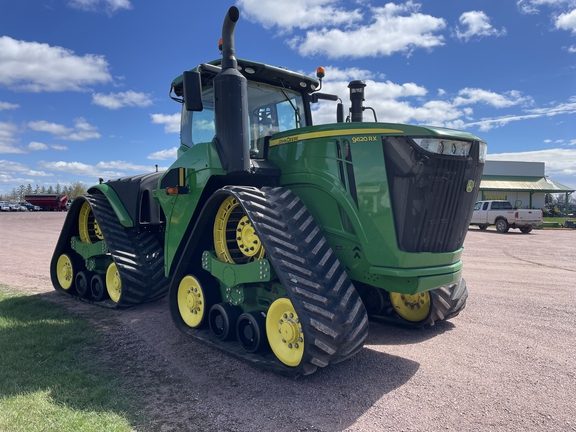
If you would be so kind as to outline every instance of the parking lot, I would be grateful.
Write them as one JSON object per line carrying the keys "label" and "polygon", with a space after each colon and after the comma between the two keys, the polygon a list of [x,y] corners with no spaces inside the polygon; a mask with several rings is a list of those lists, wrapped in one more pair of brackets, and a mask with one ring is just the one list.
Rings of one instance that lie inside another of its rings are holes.
{"label": "parking lot", "polygon": [[115,362],[117,371],[130,374],[146,401],[151,417],[150,430],[179,430],[282,431],[307,430],[338,431],[445,431],[576,431],[576,230],[535,230],[528,235],[512,229],[508,234],[498,234],[493,227],[485,231],[470,227],[465,244],[463,273],[469,288],[468,305],[458,317],[425,330],[408,330],[371,322],[369,337],[364,349],[351,360],[322,370],[308,377],[293,380],[262,372],[184,337],[173,327],[165,300],[122,311],[101,310],[53,292],[49,277],[49,260],[66,214],[50,212],[0,214],[0,237],[2,248],[0,263],[0,282],[59,303],[81,315],[95,317],[107,347],[102,360]]}

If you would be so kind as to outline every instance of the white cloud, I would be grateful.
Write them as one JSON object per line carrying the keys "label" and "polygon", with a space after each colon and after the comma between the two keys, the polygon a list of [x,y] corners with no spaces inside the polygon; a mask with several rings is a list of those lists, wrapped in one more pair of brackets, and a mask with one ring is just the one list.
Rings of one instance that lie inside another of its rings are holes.
{"label": "white cloud", "polygon": [[568,47],[566,47],[566,50],[570,53],[576,53],[576,45],[572,45]]}
{"label": "white cloud", "polygon": [[574,0],[517,0],[517,5],[522,13],[531,14],[539,14],[539,8],[543,6],[554,7],[562,7],[566,5],[570,6],[574,4]]}
{"label": "white cloud", "polygon": [[490,18],[482,11],[470,11],[462,14],[459,19],[460,24],[464,27],[462,31],[457,26],[455,31],[458,38],[467,41],[474,37],[481,38],[487,36],[501,36],[506,35],[506,31],[505,27],[500,30],[495,29],[490,23]]}
{"label": "white cloud", "polygon": [[71,162],[59,161],[55,162],[41,161],[38,164],[39,168],[49,171],[64,172],[74,175],[97,178],[101,177],[110,178],[117,178],[126,175],[121,171],[112,171],[99,169],[92,165],[85,164],[81,162]]}
{"label": "white cloud", "polygon": [[116,169],[128,171],[133,172],[148,173],[154,171],[155,167],[151,165],[150,166],[146,165],[137,165],[129,162],[123,161],[109,161],[105,162],[101,161],[94,166],[99,169]]}
{"label": "white cloud", "polygon": [[572,34],[576,34],[576,8],[570,12],[560,14],[555,21],[555,25],[557,29],[570,30]]}
{"label": "white cloud", "polygon": [[51,145],[51,149],[52,148],[59,151],[63,151],[68,150],[68,148],[67,146],[59,145]]}
{"label": "white cloud", "polygon": [[281,29],[290,30],[294,27],[304,29],[316,26],[341,25],[347,25],[362,19],[362,15],[358,9],[349,11],[333,5],[339,2],[338,0],[293,0],[289,2],[279,2],[256,0],[238,0],[238,5],[249,20],[260,23],[266,28],[270,28],[276,26]]}
{"label": "white cloud", "polygon": [[[425,87],[412,83],[397,84],[390,81],[378,81],[374,79],[364,79],[367,85],[365,95],[366,100],[365,106],[374,108],[379,121],[425,124],[460,129],[476,126],[483,130],[488,130],[495,127],[502,126],[512,121],[519,120],[531,117],[536,118],[545,114],[530,111],[519,116],[505,116],[493,119],[485,119],[474,121],[473,116],[474,112],[473,107],[480,104],[500,108],[507,108],[520,105],[533,105],[532,97],[523,96],[520,92],[514,90],[502,93],[498,93],[482,89],[465,88],[458,92],[457,96],[447,100],[445,91],[439,92],[438,96],[443,100],[433,98],[426,100],[428,92]],[[325,82],[323,91],[327,93],[336,94],[343,98],[347,97],[349,91],[347,87],[350,78],[348,72],[331,67],[326,67],[326,74],[330,81]],[[323,101],[314,107],[313,115],[315,124],[331,123],[335,121],[335,104]],[[372,114],[366,110],[363,117],[368,121],[372,121]],[[551,107],[545,111],[551,114],[560,107]],[[354,70],[351,77],[357,78],[361,70]],[[338,77],[340,80],[333,80],[332,77]]]}
{"label": "white cloud", "polygon": [[[144,165],[137,165],[124,161],[100,161],[95,165],[91,165],[76,161],[72,162],[58,161],[54,162],[46,161],[40,161],[38,164],[39,168],[48,171],[64,172],[69,174],[86,177],[113,179],[123,177],[131,173],[149,173],[154,171],[155,167]],[[167,169],[163,167],[162,169]]]}
{"label": "white cloud", "polygon": [[63,125],[44,121],[45,120],[29,122],[27,126],[36,131],[43,132],[47,132],[52,134],[57,138],[65,140],[78,141],[84,141],[86,140],[100,138],[101,136],[97,131],[97,127],[91,125],[83,118],[81,117],[74,120],[75,123],[74,128],[69,128]]}
{"label": "white cloud", "polygon": [[159,160],[176,159],[178,147],[174,147],[170,149],[167,149],[155,152],[147,156],[147,159],[154,160]]}
{"label": "white cloud", "polygon": [[160,114],[151,114],[152,123],[157,124],[164,124],[165,128],[164,127],[165,133],[178,133],[180,130],[180,120],[181,114],[177,113],[172,115]]}
{"label": "white cloud", "polygon": [[5,153],[26,153],[22,148],[16,147],[18,140],[14,137],[18,130],[17,126],[15,124],[6,122],[0,122],[0,154]]}
{"label": "white cloud", "polygon": [[98,11],[103,9],[106,12],[110,13],[110,14],[122,9],[129,10],[133,8],[133,7],[129,0],[71,0],[68,4],[72,7],[78,9],[86,11]]}
{"label": "white cloud", "polygon": [[32,151],[43,150],[48,150],[49,148],[47,145],[39,142],[33,142],[35,141],[28,143],[28,149]]}
{"label": "white cloud", "polygon": [[506,115],[504,116],[493,118],[487,118],[477,121],[462,124],[459,128],[465,128],[473,126],[478,126],[481,131],[487,131],[497,127],[501,127],[506,125],[511,122],[534,119],[544,117],[551,117],[564,114],[576,114],[576,100],[572,99],[567,103],[561,103],[557,105],[548,107],[531,109],[525,110],[525,114]]}
{"label": "white cloud", "polygon": [[446,91],[443,89],[439,88],[438,91],[438,93],[437,93],[439,97],[441,97],[445,95],[446,95]]}
{"label": "white cloud", "polygon": [[409,54],[416,49],[421,48],[430,49],[444,44],[444,36],[436,34],[447,26],[443,19],[419,13],[420,4],[409,2],[399,5],[389,3],[382,7],[371,7],[372,17],[372,22],[368,24],[356,25],[351,25],[343,29],[322,27],[321,29],[308,31],[304,37],[295,37],[288,41],[289,46],[304,56],[321,54],[330,58],[380,56],[401,52]]}
{"label": "white cloud", "polygon": [[27,165],[7,160],[0,160],[0,177],[5,179],[10,178],[10,182],[16,180],[11,177],[14,175],[18,175],[23,173],[28,175],[40,177],[48,177],[52,175],[43,171],[31,170]]}
{"label": "white cloud", "polygon": [[544,142],[544,143],[548,143],[547,144],[552,142],[553,141],[549,139],[545,139]]}
{"label": "white cloud", "polygon": [[108,71],[108,64],[103,56],[88,54],[82,57],[75,55],[73,51],[57,46],[53,46],[36,42],[29,42],[16,40],[4,35],[0,40],[0,85],[4,85],[12,90],[36,92],[47,91],[51,92],[66,91],[85,91],[89,85],[110,82],[112,78]]}
{"label": "white cloud", "polygon": [[113,93],[108,94],[96,93],[92,94],[92,103],[98,105],[114,110],[122,107],[129,106],[145,107],[152,104],[149,94],[130,91],[125,92]]}
{"label": "white cloud", "polygon": [[11,109],[15,109],[19,108],[19,105],[0,101],[0,111],[5,110]]}
{"label": "white cloud", "polygon": [[508,107],[520,104],[530,104],[534,102],[531,97],[523,97],[520,92],[514,90],[500,94],[481,89],[473,88],[466,88],[459,91],[458,96],[454,100],[454,106],[467,105],[475,103],[483,103],[498,108]]}

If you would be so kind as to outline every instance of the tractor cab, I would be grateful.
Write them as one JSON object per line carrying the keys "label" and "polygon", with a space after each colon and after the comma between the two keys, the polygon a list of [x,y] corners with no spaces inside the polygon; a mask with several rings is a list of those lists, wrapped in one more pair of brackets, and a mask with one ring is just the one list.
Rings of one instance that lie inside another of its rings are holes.
{"label": "tractor cab", "polygon": [[[318,88],[318,81],[311,78],[288,70],[246,60],[238,59],[238,71],[247,79],[247,101],[248,139],[251,159],[265,158],[265,144],[274,133],[297,129],[312,125],[312,119],[310,107],[310,94]],[[186,73],[176,78],[171,85],[172,99],[182,103],[181,128],[181,145],[185,147],[184,151],[197,143],[211,142],[216,133],[215,120],[215,99],[213,82],[215,76],[221,71],[220,60],[206,64],[202,64],[195,69],[193,79],[198,79],[201,84],[201,93],[195,97],[201,96],[201,109],[190,110],[183,98]],[[187,80],[186,87],[191,86]]]}

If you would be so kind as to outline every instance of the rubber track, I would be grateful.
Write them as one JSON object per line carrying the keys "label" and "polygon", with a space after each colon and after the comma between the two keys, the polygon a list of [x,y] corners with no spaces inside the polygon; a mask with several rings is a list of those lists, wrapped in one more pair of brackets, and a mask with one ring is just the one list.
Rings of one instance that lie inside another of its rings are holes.
{"label": "rubber track", "polygon": [[119,272],[122,283],[122,293],[118,304],[110,300],[96,301],[86,298],[80,298],[84,301],[106,307],[117,308],[127,308],[143,302],[153,301],[161,298],[167,294],[169,287],[169,279],[164,276],[164,255],[162,246],[150,231],[122,227],[117,217],[105,196],[100,194],[89,194],[81,197],[89,203]]}
{"label": "rubber track", "polygon": [[340,362],[354,355],[361,349],[368,334],[368,318],[363,304],[356,290],[312,217],[300,199],[290,191],[282,188],[254,188],[229,186],[222,189],[235,196],[252,222],[270,260],[302,323],[305,337],[304,357],[297,369],[304,375],[315,372],[317,368]]}
{"label": "rubber track", "polygon": [[468,292],[465,280],[462,277],[459,282],[453,285],[436,289],[430,291],[431,301],[431,310],[426,320],[417,323],[411,322],[399,316],[391,305],[387,309],[384,315],[379,315],[371,316],[370,319],[381,322],[389,323],[410,328],[420,328],[427,325],[432,326],[437,322],[447,320],[455,317],[465,308]]}

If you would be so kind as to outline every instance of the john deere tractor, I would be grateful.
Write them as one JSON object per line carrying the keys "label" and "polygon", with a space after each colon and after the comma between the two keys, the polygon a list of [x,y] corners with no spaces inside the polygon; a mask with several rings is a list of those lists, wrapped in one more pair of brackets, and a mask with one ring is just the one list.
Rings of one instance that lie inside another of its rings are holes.
{"label": "john deere tractor", "polygon": [[[170,96],[182,105],[180,145],[176,161],[165,171],[101,182],[72,203],[51,263],[51,278],[57,290],[86,301],[113,308],[124,308],[169,295],[169,310],[177,328],[191,337],[263,369],[290,376],[304,375],[352,356],[361,349],[368,333],[369,318],[414,328],[455,317],[465,306],[468,290],[461,276],[463,244],[479,187],[487,144],[473,134],[442,128],[364,121],[364,81],[354,81],[349,84],[351,105],[346,111],[338,96],[319,92],[324,74],[320,67],[316,78],[235,56],[234,31],[240,12],[232,6],[224,19],[221,44],[222,58],[187,71],[172,81]],[[335,123],[313,126],[311,105],[321,100],[335,103]]]}

